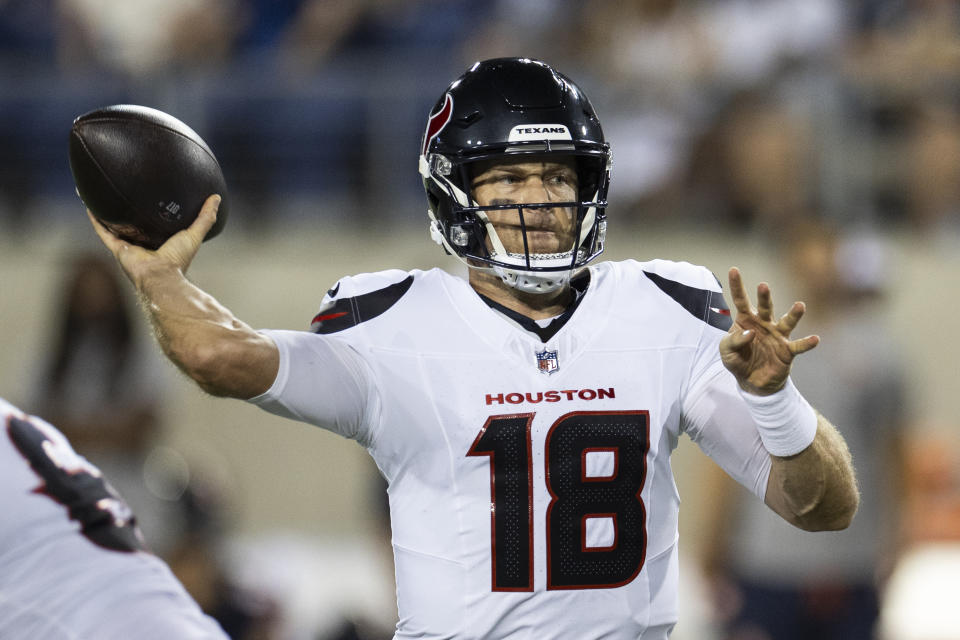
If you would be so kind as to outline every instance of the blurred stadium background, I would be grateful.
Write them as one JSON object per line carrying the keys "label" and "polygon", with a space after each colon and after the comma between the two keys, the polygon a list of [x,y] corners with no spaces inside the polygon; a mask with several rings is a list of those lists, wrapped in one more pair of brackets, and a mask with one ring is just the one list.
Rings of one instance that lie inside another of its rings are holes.
{"label": "blurred stadium background", "polygon": [[[212,146],[226,172],[233,212],[223,235],[203,248],[190,275],[254,327],[306,328],[324,291],[341,275],[390,267],[460,269],[429,241],[416,155],[426,116],[445,85],[476,59],[510,54],[543,58],[577,80],[591,96],[614,148],[607,259],[667,257],[706,265],[721,277],[736,263],[750,281],[770,280],[781,306],[794,296],[800,276],[785,257],[793,230],[802,224],[824,224],[848,249],[838,260],[852,288],[883,294],[874,312],[896,343],[869,344],[869,350],[901,352],[909,394],[908,439],[945,457],[941,467],[916,471],[936,475],[938,522],[908,537],[893,562],[911,562],[910,549],[944,552],[929,562],[942,568],[960,536],[957,467],[960,340],[953,325],[960,313],[960,9],[954,0],[123,0],[0,0],[0,327],[0,395],[43,415],[36,391],[64,305],[61,288],[76,253],[102,252],[74,193],[67,160],[67,135],[73,117],[106,104],[137,103],[165,110],[189,124]],[[395,620],[388,546],[376,470],[360,447],[309,427],[279,420],[241,403],[206,398],[162,362],[162,416],[153,465],[212,486],[224,521],[215,548],[232,578],[280,604],[271,638],[383,637]],[[677,454],[683,551],[694,559],[712,534],[701,514],[705,458],[685,441]],[[678,639],[710,639],[714,633],[704,587],[691,560]],[[959,638],[955,635],[928,635],[912,621],[911,632],[888,631],[888,640]],[[920,608],[899,603],[885,610],[889,630]],[[148,328],[139,321],[136,335],[147,342]]]}

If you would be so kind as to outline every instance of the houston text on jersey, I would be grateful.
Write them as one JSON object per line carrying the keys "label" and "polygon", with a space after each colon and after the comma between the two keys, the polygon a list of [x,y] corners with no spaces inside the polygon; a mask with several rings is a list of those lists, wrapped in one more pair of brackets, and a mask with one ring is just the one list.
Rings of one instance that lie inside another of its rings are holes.
{"label": "houston text on jersey", "polygon": [[580,400],[589,401],[597,399],[615,398],[615,388],[588,389],[551,390],[543,392],[509,393],[485,394],[485,401],[487,405],[500,404],[518,404],[527,403],[554,402]]}

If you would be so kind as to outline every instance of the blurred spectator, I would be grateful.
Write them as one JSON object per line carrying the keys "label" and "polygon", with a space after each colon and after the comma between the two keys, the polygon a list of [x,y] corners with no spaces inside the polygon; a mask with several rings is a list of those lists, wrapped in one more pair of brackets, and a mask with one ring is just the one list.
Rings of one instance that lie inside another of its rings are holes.
{"label": "blurred spectator", "polygon": [[191,69],[224,60],[230,51],[235,37],[238,14],[235,0],[129,0],[119,3],[108,0],[60,0],[62,27],[60,39],[62,61],[67,68],[75,68],[86,64],[138,78],[161,75],[179,66]]}
{"label": "blurred spectator", "polygon": [[[304,71],[315,69],[327,61],[328,56],[334,54],[351,36],[360,25],[368,13],[376,9],[377,4],[371,0],[358,0],[351,2],[330,2],[322,0],[301,0],[293,21],[288,26],[278,43],[280,52],[287,66]],[[382,2],[383,5],[396,9],[397,2]]]}
{"label": "blurred spectator", "polygon": [[639,207],[653,200],[655,205],[642,212],[642,220],[653,221],[658,213],[671,216],[676,215],[677,192],[663,193],[674,187],[688,162],[692,141],[708,116],[703,109],[717,97],[712,95],[717,67],[716,42],[710,34],[699,4],[683,0],[624,0],[605,2],[595,0],[584,4],[581,12],[582,30],[566,25],[581,35],[575,39],[578,53],[588,56],[605,94],[590,93],[599,101],[607,137],[616,140],[614,164],[616,175],[628,177],[612,181],[610,198]]}
{"label": "blurred spectator", "polygon": [[960,237],[960,111],[953,105],[928,103],[917,116],[907,147],[904,164],[911,218],[914,225],[934,236],[948,232],[953,239]]}
{"label": "blurred spectator", "polygon": [[192,481],[178,502],[185,523],[184,531],[168,554],[168,561],[172,571],[205,613],[216,620],[232,640],[269,640],[277,638],[279,608],[263,591],[240,585],[234,577],[224,547],[227,535],[223,498],[211,484]]}
{"label": "blurred spectator", "polygon": [[797,361],[791,374],[797,385],[825,416],[840,423],[856,464],[862,491],[861,506],[849,530],[812,534],[785,526],[765,505],[722,481],[719,471],[714,485],[718,493],[707,527],[715,524],[717,533],[705,555],[705,566],[715,585],[718,610],[728,640],[872,640],[879,609],[878,586],[889,575],[898,547],[898,530],[903,484],[903,431],[909,415],[904,372],[895,338],[885,329],[883,300],[887,266],[885,252],[877,239],[868,236],[841,240],[828,227],[806,224],[787,235],[785,249],[791,274],[802,282],[801,298],[808,304],[801,330],[819,334],[829,349],[811,351],[809,361]]}
{"label": "blurred spectator", "polygon": [[946,541],[960,542],[960,452],[956,438],[946,437],[947,433],[933,434],[913,438],[906,450],[906,465],[904,517],[901,530],[903,545],[907,547]]}
{"label": "blurred spectator", "polygon": [[317,207],[339,210],[350,205],[364,208],[365,219],[407,216],[397,202],[421,197],[422,187],[415,172],[396,174],[395,167],[409,160],[408,149],[417,147],[425,116],[432,106],[431,94],[420,89],[434,82],[440,87],[458,58],[450,55],[482,19],[486,3],[461,0],[407,0],[338,2],[307,0],[275,3],[264,0],[246,0],[242,10],[251,19],[239,34],[236,65],[228,81],[211,82],[204,107],[209,142],[216,152],[231,185],[254,210],[271,209],[275,216],[253,216],[248,220],[258,228],[287,213],[315,215]]}
{"label": "blurred spectator", "polygon": [[850,45],[853,77],[858,82],[869,82],[887,90],[917,92],[940,90],[939,83],[955,83],[960,77],[960,6],[953,0],[862,0],[853,4],[855,33]]}
{"label": "blurred spectator", "polygon": [[852,127],[860,130],[853,147],[869,150],[862,160],[871,179],[872,198],[877,217],[896,222],[907,222],[927,231],[938,232],[950,228],[956,237],[960,204],[955,177],[960,169],[960,129],[957,97],[960,93],[960,5],[952,0],[861,0],[850,7],[855,29],[850,35],[843,78],[852,107],[845,117]]}
{"label": "blurred spectator", "polygon": [[[571,21],[556,30],[565,44],[571,33],[579,34],[568,49],[604,81],[601,86],[618,88],[599,93],[608,136],[617,139],[615,172],[630,179],[613,181],[611,198],[633,202],[645,222],[666,216],[671,220],[736,220],[730,210],[743,204],[715,206],[717,194],[706,194],[700,184],[692,184],[688,174],[702,172],[702,155],[721,134],[715,133],[727,124],[720,119],[744,106],[733,100],[738,96],[768,94],[771,106],[779,102],[790,105],[790,127],[808,106],[785,96],[783,86],[803,85],[806,72],[823,73],[841,50],[844,21],[838,0],[813,0],[809,2],[733,0],[622,0],[615,2],[581,2],[580,26]],[[790,128],[776,141],[773,134],[778,122],[758,121],[762,130],[741,145],[766,145],[761,152],[774,152],[797,141]],[[771,176],[749,174],[756,161],[739,173],[741,177],[759,182]],[[803,147],[786,158],[777,158],[778,165],[803,158]],[[782,186],[774,183],[765,189],[772,193]]]}
{"label": "blurred spectator", "polygon": [[493,3],[489,0],[481,2],[462,0],[352,0],[348,2],[332,2],[328,0],[238,0],[244,26],[236,42],[241,53],[257,52],[268,56],[279,55],[287,68],[303,73],[310,73],[324,66],[334,56],[404,55],[416,64],[441,51],[447,53],[482,26]]}
{"label": "blurred spectator", "polygon": [[508,56],[528,57],[544,60],[557,67],[567,69],[571,76],[592,75],[596,70],[592,63],[592,52],[587,44],[588,36],[586,32],[592,22],[582,0],[487,0],[484,4],[486,11],[470,31],[461,47],[461,61],[466,65],[478,60]]}
{"label": "blurred spectator", "polygon": [[164,391],[165,365],[158,357],[131,309],[116,266],[106,255],[84,253],[75,256],[69,264],[60,296],[52,301],[49,318],[53,321],[51,341],[42,351],[48,355],[35,390],[32,410],[37,414],[57,424],[79,453],[101,468],[135,511],[150,548],[162,557],[179,533],[180,523],[173,500],[183,491],[182,478],[165,476],[176,468],[169,465],[151,465],[160,485],[171,484],[168,495],[160,496],[148,486],[146,463],[160,433]]}
{"label": "blurred spectator", "polygon": [[903,548],[884,594],[884,608],[881,620],[880,640],[955,640],[960,637],[960,611],[956,606],[957,577],[960,573],[960,458],[957,440],[950,431],[916,437],[907,448],[904,517],[902,530]]}
{"label": "blurred spectator", "polygon": [[683,185],[705,217],[777,235],[785,225],[808,216],[817,199],[818,157],[809,115],[767,90],[758,89],[738,95],[719,113],[711,129],[698,140],[695,153]]}

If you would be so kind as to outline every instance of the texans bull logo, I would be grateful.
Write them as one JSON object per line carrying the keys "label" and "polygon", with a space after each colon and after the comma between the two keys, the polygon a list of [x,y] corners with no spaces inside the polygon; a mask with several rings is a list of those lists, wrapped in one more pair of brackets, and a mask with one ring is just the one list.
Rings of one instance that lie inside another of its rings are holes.
{"label": "texans bull logo", "polygon": [[453,112],[453,97],[447,92],[444,103],[440,110],[430,115],[423,141],[422,153],[426,154],[432,139],[438,135],[451,120]]}

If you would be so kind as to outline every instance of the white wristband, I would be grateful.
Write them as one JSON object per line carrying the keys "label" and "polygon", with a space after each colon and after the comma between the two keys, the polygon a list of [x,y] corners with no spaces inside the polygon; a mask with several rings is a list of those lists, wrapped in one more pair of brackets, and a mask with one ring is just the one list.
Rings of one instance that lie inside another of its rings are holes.
{"label": "white wristband", "polygon": [[817,417],[815,411],[795,386],[789,377],[786,386],[772,395],[761,396],[739,389],[758,427],[762,443],[769,453],[783,457],[797,454],[807,448],[815,439],[817,428]]}

